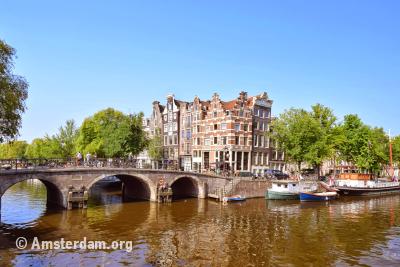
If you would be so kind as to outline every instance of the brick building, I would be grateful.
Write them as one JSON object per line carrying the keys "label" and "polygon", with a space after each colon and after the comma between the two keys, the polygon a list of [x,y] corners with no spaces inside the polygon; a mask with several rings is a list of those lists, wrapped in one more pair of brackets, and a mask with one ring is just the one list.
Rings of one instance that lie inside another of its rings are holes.
{"label": "brick building", "polygon": [[271,121],[271,112],[272,102],[265,93],[252,97],[245,92],[240,92],[239,96],[235,99],[227,102],[220,99],[219,94],[214,94],[211,100],[202,101],[196,96],[192,102],[187,102],[176,100],[173,95],[167,96],[167,102],[164,107],[157,102],[153,102],[153,114],[152,118],[157,119],[161,118],[161,120],[150,125],[161,125],[163,140],[164,162],[175,162],[180,169],[188,171],[203,171],[208,170],[240,172],[250,172],[263,174],[266,169],[284,169],[283,154],[276,150],[265,133],[269,130],[269,125]]}

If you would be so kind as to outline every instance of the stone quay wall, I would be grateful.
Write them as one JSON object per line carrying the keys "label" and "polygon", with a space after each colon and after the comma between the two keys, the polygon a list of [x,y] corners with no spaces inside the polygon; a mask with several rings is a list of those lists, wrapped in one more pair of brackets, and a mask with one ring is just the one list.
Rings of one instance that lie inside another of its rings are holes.
{"label": "stone quay wall", "polygon": [[267,189],[271,187],[271,181],[249,181],[243,180],[236,184],[236,185],[232,191],[231,195],[237,195],[237,194],[245,196],[247,198],[252,198],[265,197],[265,193]]}

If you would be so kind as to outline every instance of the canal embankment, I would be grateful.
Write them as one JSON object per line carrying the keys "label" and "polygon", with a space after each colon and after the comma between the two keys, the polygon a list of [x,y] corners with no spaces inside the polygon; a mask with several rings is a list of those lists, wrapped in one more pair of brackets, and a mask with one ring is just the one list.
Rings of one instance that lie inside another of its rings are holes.
{"label": "canal embankment", "polygon": [[230,195],[241,195],[246,197],[247,198],[254,198],[265,197],[265,193],[267,189],[271,186],[271,181],[267,180],[241,180],[233,187],[231,193],[230,191]]}

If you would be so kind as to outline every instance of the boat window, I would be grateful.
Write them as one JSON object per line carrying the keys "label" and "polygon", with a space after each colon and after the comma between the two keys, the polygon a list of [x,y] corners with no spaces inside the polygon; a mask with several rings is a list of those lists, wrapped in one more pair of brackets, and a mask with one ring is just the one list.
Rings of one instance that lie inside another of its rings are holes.
{"label": "boat window", "polygon": [[296,185],[296,184],[292,184],[294,188]]}

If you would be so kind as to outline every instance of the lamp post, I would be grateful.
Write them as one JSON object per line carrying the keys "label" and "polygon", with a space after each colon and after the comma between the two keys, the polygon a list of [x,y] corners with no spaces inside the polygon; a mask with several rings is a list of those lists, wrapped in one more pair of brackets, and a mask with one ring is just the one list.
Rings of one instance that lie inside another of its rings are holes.
{"label": "lamp post", "polygon": [[[229,149],[226,145],[223,149],[223,170],[225,175],[226,171],[226,162],[227,154],[229,151]],[[229,158],[229,153],[228,156]]]}

